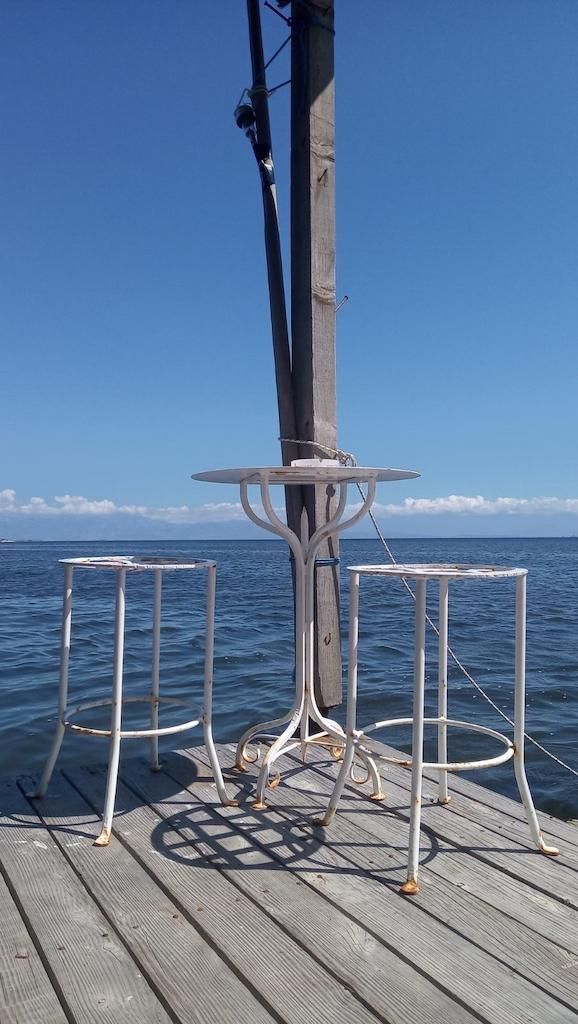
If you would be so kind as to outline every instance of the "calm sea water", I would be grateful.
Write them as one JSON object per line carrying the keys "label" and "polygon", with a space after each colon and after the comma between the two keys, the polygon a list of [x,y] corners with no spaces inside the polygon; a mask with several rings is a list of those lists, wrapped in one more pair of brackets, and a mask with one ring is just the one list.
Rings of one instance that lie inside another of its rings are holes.
{"label": "calm sea water", "polygon": [[[291,587],[286,546],[277,541],[211,542],[20,543],[0,545],[0,670],[2,701],[0,724],[0,773],[13,775],[41,768],[55,721],[63,573],[58,558],[84,554],[165,554],[216,558],[219,566],[215,655],[215,732],[217,740],[235,740],[249,723],[279,716],[290,704],[292,689]],[[571,765],[578,765],[578,538],[522,539],[397,540],[392,547],[399,561],[463,561],[525,566],[530,570],[528,597],[527,730]],[[413,604],[398,581],[364,580],[362,586],[360,653],[361,723],[410,713]],[[511,714],[513,686],[514,585],[506,580],[501,583],[453,583],[450,592],[450,641],[465,664],[496,702]],[[70,683],[73,702],[110,695],[113,615],[113,574],[76,572]],[[201,574],[185,573],[167,577],[164,591],[161,678],[162,693],[171,696],[187,696],[201,692],[203,648]],[[149,574],[135,574],[128,579],[125,678],[126,693],[146,692],[150,667],[150,628],[153,586]],[[562,817],[578,817],[577,779],[528,745],[528,773],[538,806]],[[450,714],[501,729],[499,719],[456,668],[450,672]],[[106,741],[67,735],[61,763],[87,763],[106,759]],[[379,541],[343,540],[342,565],[384,561]],[[452,731],[450,756],[488,756],[488,740]],[[471,776],[507,795],[515,795],[511,764]],[[428,703],[435,715],[435,637],[428,637]],[[400,729],[382,734],[383,739],[407,748],[409,736]],[[161,740],[164,750],[187,741],[183,735]],[[435,589],[430,586],[430,613],[437,618]],[[344,626],[347,606],[347,578],[343,572]],[[137,726],[145,722],[133,707],[130,720]],[[128,740],[124,755],[139,748]],[[172,721],[171,712],[165,710],[162,725]],[[190,742],[201,742],[200,733],[190,733]]]}

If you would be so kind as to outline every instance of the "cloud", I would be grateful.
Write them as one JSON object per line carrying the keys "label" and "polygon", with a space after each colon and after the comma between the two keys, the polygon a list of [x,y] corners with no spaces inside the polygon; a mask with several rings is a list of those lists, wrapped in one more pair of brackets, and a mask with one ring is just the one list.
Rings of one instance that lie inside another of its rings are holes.
{"label": "cloud", "polygon": [[[61,519],[74,517],[86,519],[115,517],[189,525],[246,521],[240,502],[207,503],[199,506],[184,505],[161,507],[116,503],[109,499],[89,499],[82,496],[66,494],[54,497],[50,500],[36,496],[19,503],[14,489],[5,489],[0,492],[0,515],[26,520],[30,518]],[[391,517],[433,516],[447,514],[461,516],[527,515],[578,514],[578,498],[540,497],[523,498],[501,497],[492,499],[481,496],[450,495],[436,498],[407,498],[399,504],[374,504],[373,511],[378,518]],[[276,509],[279,515],[283,515],[283,509]],[[358,505],[349,507],[352,513]]]}
{"label": "cloud", "polygon": [[502,514],[510,515],[519,514],[547,515],[552,514],[571,514],[578,515],[578,498],[540,497],[524,498],[502,497],[489,499],[480,495],[474,496],[450,495],[446,497],[430,498],[407,498],[400,504],[376,504],[372,507],[378,515],[414,516],[419,515],[435,516],[441,514],[469,514],[487,516]]}
{"label": "cloud", "polygon": [[159,507],[129,504],[120,505],[109,499],[89,499],[82,496],[68,494],[54,497],[51,501],[35,496],[24,502],[18,502],[14,489],[0,490],[0,513],[22,518],[37,517],[49,518],[80,517],[87,518],[116,516],[179,523],[226,522],[245,519],[240,503],[223,502],[198,506],[177,506]]}
{"label": "cloud", "polygon": [[6,510],[10,511],[16,506],[16,492],[11,489],[5,489],[0,492],[0,510],[2,511]]}

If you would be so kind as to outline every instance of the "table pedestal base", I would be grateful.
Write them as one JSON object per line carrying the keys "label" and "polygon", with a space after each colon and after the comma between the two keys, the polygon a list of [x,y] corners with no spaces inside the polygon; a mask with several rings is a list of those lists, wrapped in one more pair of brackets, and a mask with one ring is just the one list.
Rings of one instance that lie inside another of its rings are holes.
{"label": "table pedestal base", "polygon": [[[315,601],[314,588],[315,556],[322,542],[357,523],[370,507],[375,494],[375,479],[369,480],[366,495],[358,510],[348,520],[343,520],[346,504],[348,486],[346,481],[339,484],[339,495],[334,514],[309,539],[309,526],[306,510],[303,511],[300,537],[279,519],[272,506],[267,475],[263,474],[260,480],[261,499],[267,520],[258,515],[251,505],[248,496],[248,480],[242,480],[240,492],[242,506],[248,517],[258,525],[286,540],[294,557],[295,575],[295,696],[292,706],[286,714],[276,719],[253,726],[244,733],[237,746],[235,768],[240,772],[259,759],[248,756],[246,747],[256,736],[272,741],[262,760],[256,790],[255,809],[266,808],[265,789],[278,784],[278,776],[272,777],[272,767],[279,757],[300,746],[304,761],[308,744],[313,743],[338,748],[340,752],[345,748],[346,738],[344,730],[338,723],[323,716],[317,705],[314,692],[314,607]],[[371,779],[374,799],[382,799],[380,777],[373,759],[366,752],[360,752],[358,756],[367,772],[366,781]],[[319,727],[320,733],[310,734],[310,722]],[[271,734],[271,730],[282,729],[279,735]]]}

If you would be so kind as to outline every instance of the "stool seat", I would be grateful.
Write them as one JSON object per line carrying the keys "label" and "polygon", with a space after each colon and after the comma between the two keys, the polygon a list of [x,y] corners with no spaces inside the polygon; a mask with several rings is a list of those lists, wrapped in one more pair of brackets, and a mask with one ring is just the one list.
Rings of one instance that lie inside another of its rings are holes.
{"label": "stool seat", "polygon": [[348,572],[371,576],[392,576],[413,579],[431,578],[436,579],[492,579],[509,578],[523,575],[527,575],[527,569],[523,568],[487,565],[455,564],[447,563],[433,564],[421,563],[398,564],[384,564],[354,566],[348,567]]}
{"label": "stool seat", "polygon": [[[526,586],[527,568],[470,564],[431,563],[350,565],[349,655],[346,742],[343,760],[325,815],[315,823],[325,826],[331,824],[355,756],[402,764],[411,770],[411,794],[407,880],[400,889],[406,896],[418,893],[419,838],[421,814],[422,776],[424,767],[439,772],[439,803],[446,804],[449,800],[447,773],[492,767],[513,759],[516,780],[533,840],[541,853],[552,856],[558,855],[558,849],[547,845],[542,836],[525,772],[524,761]],[[489,727],[448,717],[448,597],[450,580],[515,580],[515,643],[514,740]],[[415,592],[409,588],[415,603],[415,627],[413,713],[411,717],[386,719],[366,725],[362,730],[357,727],[357,682],[359,635],[359,602],[360,580],[362,576],[411,580],[415,582]],[[447,755],[447,731],[453,727],[484,734],[503,744],[505,749],[496,755],[476,760],[449,761]],[[366,737],[379,729],[401,725],[412,725],[412,757],[402,759],[383,755],[366,745]],[[425,718],[425,638],[426,620],[438,635],[438,716]],[[436,725],[438,732],[438,759],[434,762],[423,762],[424,725]],[[439,589],[439,627],[426,614],[426,590],[428,581],[437,582]],[[370,797],[374,800],[384,800],[380,783]]]}
{"label": "stool seat", "polygon": [[[51,750],[34,797],[41,799],[45,794],[58,757],[65,732],[69,730],[84,735],[106,737],[111,741],[102,831],[94,845],[107,846],[110,840],[118,775],[121,739],[149,738],[151,742],[151,768],[159,771],[158,750],[158,737],[172,735],[198,726],[202,727],[219,797],[224,805],[236,803],[228,799],[212,735],[212,703],[216,570],[216,561],[159,556],[106,555],[61,559],[64,569],[64,593],[61,644],[58,720]],[[75,706],[68,706],[68,676],[71,639],[73,570],[111,570],[116,574],[115,628],[112,691],[111,698],[85,701]],[[162,579],[165,572],[196,570],[205,572],[207,576],[203,702],[200,707],[178,698],[160,696],[160,664]],[[148,571],[154,573],[154,589],[152,627],[151,689],[148,695],[123,697],[124,628],[127,574]],[[145,703],[150,706],[150,729],[122,729],[122,709],[125,704]],[[93,728],[71,720],[81,712],[104,706],[111,706],[111,723],[109,729]],[[159,727],[159,707],[161,703],[185,708],[189,711],[187,719],[175,725]]]}
{"label": "stool seat", "polygon": [[120,556],[94,556],[60,559],[61,564],[70,565],[74,567],[92,569],[104,569],[134,571],[160,570],[165,571],[203,569],[217,566],[214,560],[196,559],[184,561],[180,559],[156,556],[150,557]]}

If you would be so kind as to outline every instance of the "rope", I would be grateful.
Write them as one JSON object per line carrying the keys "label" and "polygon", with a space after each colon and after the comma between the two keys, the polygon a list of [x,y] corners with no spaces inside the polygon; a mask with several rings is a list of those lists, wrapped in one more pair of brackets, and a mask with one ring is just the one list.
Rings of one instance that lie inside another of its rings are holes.
{"label": "rope", "polygon": [[353,454],[340,449],[333,448],[316,441],[306,441],[290,438],[280,437],[279,441],[300,445],[308,445],[317,448],[327,454],[338,458],[340,463],[345,466],[349,465],[352,466],[358,465]]}
{"label": "rope", "polygon": [[[515,723],[493,700],[473,677],[448,643],[448,652],[456,665],[477,691],[498,714],[514,729]],[[352,454],[336,448],[331,448],[318,442],[280,438],[281,442],[291,440],[291,443],[309,445],[315,447],[327,454],[332,454],[344,466],[357,466],[357,461]],[[554,754],[528,733],[524,732],[524,738],[560,766],[578,777],[578,771]],[[383,546],[392,564],[397,565],[397,561],[387,542],[371,509],[368,514],[379,539]],[[407,580],[402,577],[401,582],[415,603],[416,597]],[[439,639],[439,629],[428,614],[425,620]],[[360,484],[356,483],[357,488],[364,501],[366,497]]]}

